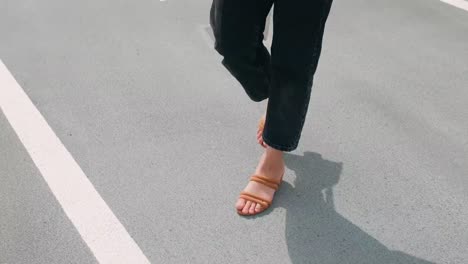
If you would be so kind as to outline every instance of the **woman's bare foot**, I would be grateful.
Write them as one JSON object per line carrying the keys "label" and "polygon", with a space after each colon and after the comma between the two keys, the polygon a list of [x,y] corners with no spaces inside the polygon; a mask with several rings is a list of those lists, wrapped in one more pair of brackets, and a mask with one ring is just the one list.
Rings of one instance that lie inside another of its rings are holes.
{"label": "woman's bare foot", "polygon": [[265,122],[265,116],[262,116],[262,117],[259,122],[257,133],[257,140],[260,145],[265,148],[267,147],[263,139],[263,133]]}
{"label": "woman's bare foot", "polygon": [[[283,152],[272,148],[267,145],[265,153],[262,156],[256,169],[255,175],[260,175],[268,178],[276,182],[279,182],[283,175],[285,170],[285,167],[283,157]],[[244,190],[265,200],[270,201],[272,200],[275,192],[275,190],[267,186],[254,181],[250,181]],[[258,213],[264,210],[263,206],[261,204],[243,199],[244,198],[239,198],[235,206],[239,213],[243,215],[250,215]]]}

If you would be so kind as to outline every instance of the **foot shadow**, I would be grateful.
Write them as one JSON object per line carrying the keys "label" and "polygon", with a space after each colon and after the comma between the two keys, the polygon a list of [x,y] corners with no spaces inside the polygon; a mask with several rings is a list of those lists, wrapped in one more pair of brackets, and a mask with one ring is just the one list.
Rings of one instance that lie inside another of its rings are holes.
{"label": "foot shadow", "polygon": [[278,194],[277,205],[286,208],[287,212],[286,221],[286,239],[291,262],[297,264],[311,263],[326,264],[430,264],[434,263],[408,255],[402,252],[391,250],[338,213],[334,208],[333,193],[333,186],[338,183],[344,164],[323,159],[321,155],[313,152],[307,152],[302,156],[290,154],[285,154],[286,166],[295,172],[294,188],[290,183],[284,182]]}

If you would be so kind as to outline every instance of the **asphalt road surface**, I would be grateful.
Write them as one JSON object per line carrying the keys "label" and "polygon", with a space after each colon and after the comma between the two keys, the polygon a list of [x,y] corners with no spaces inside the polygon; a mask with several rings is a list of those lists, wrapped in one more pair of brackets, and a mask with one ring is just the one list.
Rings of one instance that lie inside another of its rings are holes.
{"label": "asphalt road surface", "polygon": [[[256,143],[256,124],[266,105],[250,102],[240,86],[221,65],[207,29],[210,0],[129,1],[115,0],[72,1],[50,0],[0,0],[0,58],[5,67],[0,72],[0,264],[33,263],[106,263],[104,256],[114,256],[112,263],[126,263],[116,256],[133,257],[139,255],[153,263],[244,263],[455,264],[468,263],[468,11],[437,0],[335,0],[327,25],[323,50],[300,147],[286,156],[287,172],[271,210],[259,217],[239,218],[233,205],[255,167],[262,150]],[[36,115],[26,114],[26,104],[6,100],[13,82],[5,82],[12,75],[60,141],[42,141],[42,125],[35,125]],[[89,187],[97,192],[83,194],[81,186],[53,185],[53,168],[62,168],[60,175],[75,178],[79,182],[90,181]],[[90,217],[101,197],[108,207],[102,217]],[[73,211],[78,205],[63,199],[58,193],[83,198],[80,212]],[[48,155],[61,142],[68,155]],[[106,236],[113,243],[92,243]],[[122,235],[120,240],[112,240],[117,233]]]}

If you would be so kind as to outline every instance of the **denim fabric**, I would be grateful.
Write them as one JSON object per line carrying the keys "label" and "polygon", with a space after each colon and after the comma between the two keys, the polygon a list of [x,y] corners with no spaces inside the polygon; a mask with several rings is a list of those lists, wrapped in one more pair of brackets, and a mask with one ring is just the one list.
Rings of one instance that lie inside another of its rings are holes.
{"label": "denim fabric", "polygon": [[[211,7],[210,22],[215,38],[215,48],[223,57],[222,63],[228,70],[240,83],[249,97],[256,102],[269,98],[263,138],[266,144],[276,149],[284,151],[291,151],[297,148],[306,116],[309,103],[313,79],[320,56],[325,24],[332,4],[332,0],[214,0]],[[262,40],[267,16],[274,3],[275,7],[273,17],[273,41],[270,55]]]}

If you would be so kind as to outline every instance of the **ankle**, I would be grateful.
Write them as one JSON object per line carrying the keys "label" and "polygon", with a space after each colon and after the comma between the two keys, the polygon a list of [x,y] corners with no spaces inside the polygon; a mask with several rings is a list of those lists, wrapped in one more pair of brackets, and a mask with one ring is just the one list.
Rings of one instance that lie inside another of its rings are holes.
{"label": "ankle", "polygon": [[257,170],[267,174],[270,175],[276,175],[278,171],[279,172],[285,171],[284,170],[285,164],[283,158],[283,153],[280,151],[275,150],[273,151],[267,149],[264,154],[260,161],[259,166],[258,164]]}
{"label": "ankle", "polygon": [[268,146],[266,149],[265,153],[265,157],[270,160],[282,161],[283,159],[283,151],[277,150]]}

